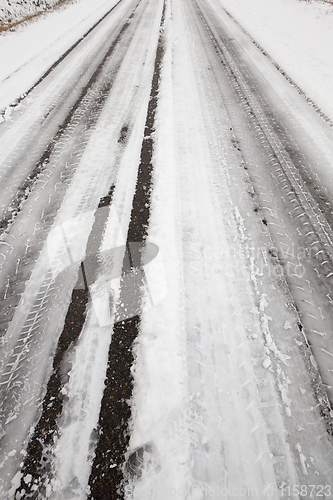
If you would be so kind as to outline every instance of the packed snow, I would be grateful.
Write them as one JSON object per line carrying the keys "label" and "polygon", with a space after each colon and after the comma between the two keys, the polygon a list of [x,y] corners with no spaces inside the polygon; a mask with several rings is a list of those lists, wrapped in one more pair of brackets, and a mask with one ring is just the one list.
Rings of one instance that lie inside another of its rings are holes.
{"label": "packed snow", "polygon": [[[237,149],[227,105],[220,100],[218,74],[210,70],[217,60],[195,16],[194,2],[180,0],[166,1],[165,25],[160,31],[161,1],[148,3],[136,33],[131,40],[113,87],[87,145],[45,245],[37,261],[9,330],[14,339],[35,295],[50,273],[49,264],[63,252],[66,256],[58,269],[66,267],[71,255],[82,257],[83,241],[87,240],[98,200],[114,184],[115,190],[101,250],[125,246],[134,192],[157,41],[162,35],[164,48],[154,139],[154,167],[150,217],[147,242],[159,249],[158,256],[146,270],[147,282],[140,331],[134,346],[135,361],[132,370],[134,381],[124,493],[126,499],[155,500],[221,498],[331,498],[333,494],[333,444],[317,408],[310,372],[318,367],[305,348],[306,342],[286,284],[276,272],[278,265],[256,250],[274,247],[268,231],[257,224],[240,146]],[[291,0],[207,0],[218,19],[224,8],[237,22],[232,33],[245,30],[273,61],[329,119],[333,121],[333,5]],[[90,306],[81,336],[69,354],[68,380],[63,389],[66,399],[53,452],[52,475],[46,486],[48,499],[85,499],[89,497],[89,476],[94,455],[92,441],[98,421],[99,406],[103,393],[108,350],[112,336],[110,309],[106,309],[111,291],[116,302],[122,282],[116,277],[111,290],[92,285],[95,309]],[[37,123],[44,96],[35,95],[36,102],[18,101],[51,66],[108,11],[117,4],[116,0],[82,0],[14,31],[0,34],[0,106],[5,139],[19,122],[22,107],[27,125],[31,108],[31,124]],[[0,472],[7,473],[4,487],[0,481],[0,499],[12,500],[22,478],[19,468],[25,437],[33,420],[33,407],[27,414],[11,415],[5,424],[15,435],[15,448],[7,431],[6,448],[2,451]],[[45,332],[60,331],[69,295],[62,300],[58,319],[56,302],[49,307],[54,323],[45,326]],[[123,149],[118,139],[124,123],[132,130],[127,145]],[[69,289],[75,281],[75,269],[70,269],[63,282]],[[278,74],[276,84],[278,91],[290,83]],[[63,228],[71,252],[63,250]],[[301,94],[299,106],[311,106]],[[317,331],[323,344],[328,333]],[[22,480],[28,486],[32,477],[29,473]],[[43,348],[35,347],[37,355],[43,358]],[[326,151],[330,151],[329,141],[325,139]]]}

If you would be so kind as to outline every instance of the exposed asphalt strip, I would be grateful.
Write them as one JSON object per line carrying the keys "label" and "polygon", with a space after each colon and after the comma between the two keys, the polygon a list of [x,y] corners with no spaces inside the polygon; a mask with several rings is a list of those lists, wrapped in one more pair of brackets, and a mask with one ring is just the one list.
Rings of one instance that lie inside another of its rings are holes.
{"label": "exposed asphalt strip", "polygon": [[[38,498],[45,493],[44,480],[51,469],[50,464],[52,457],[50,451],[57,433],[57,421],[62,412],[65,397],[61,391],[68,378],[68,373],[70,366],[66,361],[66,353],[73,347],[81,332],[85,321],[86,307],[90,297],[89,286],[93,281],[92,277],[96,268],[90,274],[91,279],[89,284],[86,276],[85,263],[82,262],[78,280],[73,291],[70,305],[67,313],[63,330],[58,342],[56,353],[53,362],[53,371],[47,386],[47,391],[43,401],[42,413],[29,441],[23,466],[21,470],[22,476],[20,487],[16,490],[15,498]],[[95,213],[95,221],[87,243],[86,255],[96,255],[96,248],[100,248],[109,210],[100,210],[111,205],[114,186],[112,186],[107,196],[101,198],[98,208]],[[31,475],[32,479],[27,485],[23,480],[27,475]]]}
{"label": "exposed asphalt strip", "polygon": [[[124,469],[125,455],[129,440],[128,421],[131,415],[129,403],[132,393],[133,384],[131,372],[133,361],[132,346],[139,332],[142,295],[142,287],[145,283],[144,272],[137,261],[130,261],[130,267],[133,272],[128,272],[128,262],[124,260],[123,266],[120,299],[116,307],[116,320],[127,315],[127,319],[123,319],[115,322],[109,352],[108,364],[105,385],[97,431],[99,438],[95,451],[95,456],[89,481],[90,492],[89,496],[90,500],[107,500],[124,498]],[[153,137],[162,63],[164,52],[164,27],[166,6],[164,3],[160,26],[160,30],[154,66],[154,71],[142,145],[140,161],[127,238],[127,247],[134,243],[144,245],[147,237],[150,212],[150,199],[152,187],[153,157],[154,141]]]}
{"label": "exposed asphalt strip", "polygon": [[[105,14],[80,38],[63,54],[56,60],[38,80],[23,94],[12,103],[12,106],[16,106],[34,90],[53,70],[73,51],[92,31],[124,0],[120,0]],[[8,77],[2,81],[6,81],[9,77]],[[5,110],[1,113],[4,114]]]}
{"label": "exposed asphalt strip", "polygon": [[[78,121],[82,124],[85,120],[85,130],[80,135],[77,141],[80,153],[73,164],[65,164],[62,169],[59,164],[59,179],[58,186],[63,196],[74,174],[79,160],[82,155],[89,137],[98,119],[111,90],[121,64],[122,60],[117,61],[110,72],[101,83],[99,78],[103,72],[106,63],[122,40],[123,36],[129,27],[138,5],[135,8],[112,43],[103,59],[97,68],[86,86],[82,91],[76,103],[60,126],[55,136],[51,139],[47,148],[19,189],[6,216],[0,220],[0,233],[8,231],[23,208],[24,204],[33,190],[36,182],[45,169],[52,163],[52,156],[57,150],[58,143],[67,135],[71,135],[69,131],[78,127]],[[36,258],[36,254],[41,248],[45,238],[39,237],[39,244],[32,245],[26,253],[20,260],[15,272],[10,272],[6,285],[6,289],[0,291],[0,300],[8,297],[1,309],[0,316],[0,336],[4,335],[8,325],[12,318],[17,304],[24,289],[24,285],[29,276],[30,263]],[[41,232],[47,232],[53,222],[63,197],[58,192],[50,193],[51,197],[40,221]],[[81,106],[85,111],[82,117]],[[88,100],[88,107],[84,100]],[[61,161],[57,156],[57,162]]]}

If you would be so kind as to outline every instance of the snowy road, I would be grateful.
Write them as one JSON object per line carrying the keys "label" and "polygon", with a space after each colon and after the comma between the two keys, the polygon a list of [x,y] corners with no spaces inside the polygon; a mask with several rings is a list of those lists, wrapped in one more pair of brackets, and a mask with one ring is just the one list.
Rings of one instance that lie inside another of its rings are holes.
{"label": "snowy road", "polygon": [[[100,16],[68,43],[35,80],[6,112],[0,127],[0,229],[0,334],[0,499],[107,499],[296,498],[333,498],[333,294],[333,181],[333,122],[287,77],[217,0],[122,0],[103,4]],[[2,81],[3,96],[17,85],[20,67]]]}

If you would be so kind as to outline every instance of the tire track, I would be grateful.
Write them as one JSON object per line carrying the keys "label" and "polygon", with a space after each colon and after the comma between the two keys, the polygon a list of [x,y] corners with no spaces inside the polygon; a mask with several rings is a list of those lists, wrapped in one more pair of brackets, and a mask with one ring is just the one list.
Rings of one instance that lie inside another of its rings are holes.
{"label": "tire track", "polygon": [[[275,204],[270,200],[272,194],[265,185],[259,171],[245,161],[243,156],[243,166],[246,170],[252,187],[253,196],[257,197],[261,210],[265,215],[261,222],[268,228],[273,241],[278,249],[278,253],[273,251],[267,256],[269,260],[277,260],[284,270],[284,277],[294,301],[294,307],[299,313],[303,323],[300,327],[305,337],[305,349],[301,349],[303,354],[310,345],[312,349],[311,363],[306,362],[313,384],[313,388],[319,404],[321,413],[325,418],[328,432],[332,433],[332,417],[329,387],[330,373],[321,362],[324,346],[332,347],[332,340],[328,337],[324,339],[316,334],[318,330],[329,334],[332,321],[331,305],[332,299],[330,295],[332,287],[333,267],[333,235],[331,220],[326,218],[329,200],[325,198],[322,189],[309,179],[297,159],[289,139],[282,135],[278,118],[262,97],[259,103],[259,90],[248,68],[243,71],[244,63],[240,59],[228,35],[209,12],[208,8],[204,11],[196,4],[199,19],[214,47],[215,52],[222,66],[227,79],[247,121],[247,125],[254,135],[265,158],[266,167],[285,205],[289,207],[290,220],[297,232],[297,238],[308,251],[308,256],[301,262],[307,274],[313,277],[318,284],[319,297],[327,315],[325,320],[316,304],[302,299],[302,294],[308,288],[306,277],[298,276],[296,267],[300,264],[296,255],[291,255],[283,259],[283,246],[289,243],[290,235],[286,234],[282,222],[278,223],[274,211]],[[235,147],[242,153],[242,142],[235,139]],[[220,90],[222,98],[226,102],[231,97],[225,97],[225,92]],[[234,133],[243,134],[236,125]],[[316,362],[313,357],[318,361],[319,373],[316,366]]]}
{"label": "tire track", "polygon": [[[221,218],[233,228],[232,220],[239,231],[239,239],[230,236],[233,265],[227,266],[228,255],[221,243],[214,244],[214,239],[207,238],[207,254],[198,233],[198,223],[189,224],[184,240],[189,243],[189,261],[195,261],[195,271],[202,276],[208,263],[207,277],[214,275],[214,263],[221,264],[218,277],[222,279],[224,268],[230,268],[240,279],[238,287],[233,278],[230,295],[235,294],[235,300],[223,297],[224,291],[219,294],[221,305],[211,309],[212,321],[218,310],[224,307],[233,310],[239,326],[247,310],[258,311],[259,326],[255,335],[256,319],[249,317],[245,342],[236,341],[237,348],[233,352],[233,364],[238,367],[232,380],[233,394],[240,392],[235,385],[241,376],[242,370],[252,364],[255,375],[244,380],[244,388],[250,389],[250,380],[255,381],[259,402],[251,395],[247,410],[236,414],[244,415],[240,425],[240,431],[250,422],[252,409],[259,410],[261,417],[254,418],[254,430],[258,438],[262,416],[265,439],[259,438],[260,445],[266,442],[269,455],[257,455],[255,473],[246,481],[249,486],[262,461],[265,471],[262,476],[268,485],[270,466],[274,469],[274,479],[271,483],[273,497],[273,484],[279,488],[284,481],[288,484],[325,484],[331,480],[331,437],[327,433],[330,416],[324,421],[318,403],[321,394],[315,394],[311,370],[307,362],[309,356],[302,351],[304,343],[303,331],[297,331],[297,318],[283,273],[278,275],[274,272],[279,266],[278,258],[274,260],[274,245],[269,233],[272,217],[266,217],[272,207],[273,195],[272,184],[266,184],[259,165],[268,168],[266,151],[256,154],[259,149],[253,127],[249,132],[242,102],[230,84],[229,76],[221,65],[211,39],[192,2],[187,2],[187,9],[183,11],[186,22],[184,32],[189,33],[189,44],[195,73],[192,78],[199,90],[199,102],[204,118],[201,133],[209,145],[209,150],[202,160],[197,153],[188,174],[192,179],[196,163],[208,171],[212,161],[215,173],[210,180],[211,194],[218,192],[222,207],[226,203],[227,209],[220,209]],[[231,329],[231,323],[227,320],[220,322],[222,332],[225,324],[225,347],[230,350],[238,329]],[[219,391],[224,393],[224,402],[221,406],[226,417],[235,413],[227,410],[230,384],[226,384],[227,391],[221,391],[226,376],[217,377]],[[263,209],[257,202],[255,189],[258,184],[266,186]],[[190,128],[193,117],[188,126],[183,124],[178,135],[183,151],[191,151],[191,146],[185,144],[185,134],[180,132]],[[229,481],[240,463],[245,463],[245,453],[241,452],[236,467],[226,466]],[[179,102],[177,112],[180,116],[188,114],[191,107],[186,101],[183,90],[185,103]],[[307,458],[307,478],[300,462],[299,448]],[[184,202],[185,212],[195,218],[193,203]],[[196,296],[199,304],[208,300],[204,298],[198,299],[207,280],[200,282]],[[247,174],[251,167],[258,176],[254,188]],[[211,366],[206,357],[198,367],[204,374]],[[234,457],[238,439],[243,444],[247,442],[239,434],[232,443]],[[222,428],[227,436],[225,451],[231,437],[225,420]],[[202,456],[195,477],[202,479]],[[267,370],[263,361],[268,354],[271,369]],[[207,334],[210,315],[201,330]],[[239,300],[244,306],[236,314],[235,307]],[[200,328],[195,320],[196,337],[199,338]],[[205,479],[206,484],[214,490],[213,481]],[[239,43],[236,29],[233,34],[234,42]],[[237,486],[241,477],[245,482],[245,474],[237,475]],[[145,490],[143,483],[137,486],[140,493]],[[310,463],[309,457],[316,457],[316,463]],[[248,70],[244,60],[241,70]],[[194,189],[184,189],[185,196]],[[206,16],[205,3],[201,3],[202,9]],[[234,359],[245,354],[243,361]],[[214,218],[207,216],[207,225]],[[247,297],[246,283],[251,290]],[[243,249],[238,251],[236,240]],[[202,352],[201,343],[196,356]],[[201,373],[193,380],[201,380]],[[209,465],[207,475],[213,470]],[[180,164],[185,165],[186,161],[181,159]],[[254,69],[249,59],[250,70]],[[147,482],[147,493],[151,483]],[[179,104],[184,106],[183,114]],[[194,92],[187,88],[189,95]],[[221,21],[215,18],[216,25]],[[301,426],[304,436],[299,432]],[[199,399],[203,401],[202,392]]]}
{"label": "tire track", "polygon": [[[123,263],[123,275],[119,301],[116,307],[116,318],[109,353],[108,365],[98,427],[99,440],[95,452],[95,456],[89,481],[90,492],[89,498],[102,500],[112,498],[123,498],[123,473],[124,457],[129,440],[128,431],[128,423],[131,413],[128,401],[132,393],[132,381],[131,368],[133,361],[132,346],[139,332],[142,295],[142,286],[145,282],[144,272],[137,270],[138,262],[131,261],[130,268],[137,274],[134,287],[132,278],[128,280],[127,263]],[[152,185],[155,117],[158,100],[159,84],[164,51],[164,29],[166,4],[164,3],[160,26],[160,33],[157,46],[152,83],[137,178],[136,188],[133,200],[130,222],[127,237],[127,245],[133,242],[145,243],[148,228],[150,213],[150,200]],[[127,315],[129,309],[133,316],[122,321],[118,320]]]}
{"label": "tire track", "polygon": [[[22,392],[25,386],[29,387],[24,364],[29,356],[36,350],[36,346],[41,350],[43,343],[42,337],[45,333],[45,325],[53,321],[49,313],[53,301],[57,299],[57,290],[62,290],[64,283],[64,275],[68,274],[63,272],[64,251],[71,253],[70,248],[63,249],[61,245],[56,254],[52,256],[52,271],[48,272],[40,287],[23,325],[19,324],[20,331],[17,336],[14,330],[13,339],[9,339],[9,344],[6,350],[11,354],[5,358],[7,365],[7,371],[3,369],[1,375],[0,438],[2,442],[2,460],[1,467],[3,467],[10,455],[6,456],[5,449],[12,446],[14,439],[13,430],[7,427],[9,422],[20,417],[20,408],[24,409],[26,402],[22,404]],[[80,334],[84,321],[86,307],[89,297],[87,290],[88,284],[83,269],[72,294],[72,300],[66,318],[64,330],[60,337],[53,361],[53,372],[47,386],[47,393],[43,401],[40,399],[36,401],[38,414],[41,404],[41,415],[35,431],[33,421],[27,439],[30,443],[28,449],[28,455],[24,448],[21,452],[26,459],[22,462],[23,472],[29,469],[28,478],[31,471],[31,478],[36,478],[35,482],[30,485],[32,495],[37,483],[40,487],[38,475],[49,467],[49,461],[43,460],[48,454],[48,445],[53,439],[56,434],[56,418],[60,414],[65,398],[61,392],[69,367],[64,359]],[[73,218],[79,222],[79,216],[91,213],[91,205],[95,206],[96,191],[100,193],[101,173],[98,169],[91,176],[89,187],[82,196]],[[89,242],[90,247],[96,248],[96,239],[101,240],[106,214],[106,210],[110,204],[113,191],[113,185],[108,195],[101,198],[98,210],[103,212],[93,228]],[[119,161],[126,145],[128,135],[121,131],[119,144],[116,155]],[[29,487],[23,482],[23,499]],[[28,364],[28,375],[33,372],[35,368]],[[44,354],[48,357],[47,344]],[[58,275],[57,263],[61,265]],[[29,442],[24,442],[23,447],[27,446]],[[38,460],[41,453],[42,461]],[[10,355],[12,363],[8,362]],[[0,484],[0,494],[2,489]]]}
{"label": "tire track", "polygon": [[[90,79],[88,84],[82,91],[76,103],[60,126],[55,136],[51,139],[47,148],[19,189],[15,198],[8,208],[6,216],[2,218],[0,224],[3,232],[0,243],[1,269],[0,296],[4,303],[0,313],[0,321],[1,335],[4,335],[10,322],[34,263],[42,247],[44,241],[78,165],[89,139],[111,90],[122,62],[123,56],[122,51],[118,49],[122,43],[126,48],[133,36],[135,31],[127,32],[133,21],[138,4],[113,41],[102,61]],[[29,202],[30,213],[35,215],[39,222],[37,228],[25,229],[27,245],[22,243],[13,248],[13,242],[22,230],[18,230],[15,225],[26,227],[25,216]],[[40,189],[45,193],[49,193],[46,207],[38,202]],[[74,151],[73,144],[74,137],[76,142]],[[136,24],[141,19],[139,14]]]}
{"label": "tire track", "polygon": [[[62,412],[65,396],[62,391],[71,364],[65,363],[66,355],[73,347],[79,337],[85,321],[86,309],[90,296],[89,287],[83,262],[81,264],[81,272],[76,285],[72,293],[72,299],[66,316],[64,328],[59,340],[53,363],[53,372],[47,385],[47,391],[43,401],[42,413],[31,437],[28,445],[23,467],[21,469],[22,476],[21,483],[15,494],[17,498],[37,498],[41,495],[45,496],[46,492],[43,482],[50,470],[50,464],[51,458],[48,453],[53,444],[57,430],[57,421]],[[87,243],[87,255],[94,253],[89,250],[100,246],[105,228],[107,213],[103,210],[102,217],[98,217],[98,209],[111,206],[114,186],[112,186],[107,196],[102,198],[96,211],[97,216]],[[28,482],[23,479],[27,477],[32,479]]]}
{"label": "tire track", "polygon": [[[19,212],[23,209],[24,203],[31,193],[35,182],[40,175],[50,162],[52,155],[56,155],[59,159],[70,142],[73,134],[82,123],[84,123],[86,132],[91,130],[97,122],[100,113],[107,98],[121,63],[121,59],[114,64],[111,73],[108,67],[111,58],[122,40],[132,21],[139,4],[137,5],[122,27],[88,82],[86,86],[82,89],[76,102],[66,117],[60,125],[55,135],[51,138],[47,147],[32,169],[30,173],[18,189],[15,198],[11,201],[6,214],[0,219],[0,232],[8,231],[9,226],[13,223]],[[106,81],[103,81],[103,75]]]}
{"label": "tire track", "polygon": [[[51,367],[54,354],[53,346],[61,332],[58,326],[59,321],[58,316],[65,318],[66,297],[75,283],[75,272],[61,273],[58,278],[57,264],[62,271],[65,259],[66,249],[56,244],[52,257],[52,271],[37,279],[37,283],[29,281],[28,288],[33,287],[31,300],[25,291],[24,298],[28,301],[29,309],[22,302],[13,321],[10,325],[10,330],[3,343],[3,357],[9,370],[2,370],[2,393],[6,398],[7,404],[1,408],[0,437],[2,441],[2,483],[0,491],[7,490],[11,481],[15,481],[17,489],[20,470],[12,480],[19,463],[20,457],[12,455],[13,447],[20,449],[24,455],[30,427],[30,437],[36,422],[36,404],[38,413],[41,408],[45,384],[51,375],[49,367],[44,366],[47,359]],[[142,8],[142,30],[137,30],[135,40],[140,41],[142,65],[132,66],[138,59],[136,44],[132,44],[126,56],[119,77],[99,123],[104,129],[109,127],[110,114],[118,109],[120,121],[109,128],[116,132],[109,147],[103,138],[102,145],[114,158],[109,166],[110,170],[105,171],[106,162],[98,163],[89,175],[89,167],[94,148],[102,146],[98,136],[95,132],[76,177],[76,183],[71,185],[70,195],[78,198],[78,206],[72,207],[68,194],[64,203],[66,210],[60,213],[60,221],[65,220],[68,208],[73,220],[82,221],[86,225],[86,212],[91,212],[91,208],[96,206],[96,193],[105,193],[104,182],[113,183],[118,174],[119,166],[137,119],[136,113],[140,110],[143,119],[141,96],[145,103],[149,96],[149,80],[145,81],[145,74],[151,75],[153,61],[147,66],[146,61],[150,53],[154,58],[154,49],[147,51],[148,44],[147,29],[154,8],[150,6],[146,15],[148,2]],[[122,82],[124,78],[128,79],[130,85],[127,99],[121,98],[118,105],[119,96],[123,91]],[[33,406],[26,405],[27,395],[24,388],[30,385],[32,390],[28,400],[35,402]],[[40,270],[46,248],[37,264]],[[78,250],[79,241],[73,246]],[[11,356],[13,363],[6,363]],[[67,279],[65,274],[74,275]],[[87,173],[90,178],[87,185]],[[28,409],[28,415],[24,410]]]}

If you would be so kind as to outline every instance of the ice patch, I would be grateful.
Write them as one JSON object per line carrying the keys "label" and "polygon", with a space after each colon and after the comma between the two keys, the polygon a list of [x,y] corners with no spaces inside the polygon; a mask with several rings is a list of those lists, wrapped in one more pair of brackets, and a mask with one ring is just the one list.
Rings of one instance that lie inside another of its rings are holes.
{"label": "ice patch", "polygon": [[291,410],[290,406],[291,408],[292,401],[288,395],[288,387],[291,383],[290,379],[287,377],[279,365],[277,368],[278,381],[277,386],[280,392],[282,400],[284,404],[285,411],[288,417],[292,416]]}
{"label": "ice patch", "polygon": [[11,481],[11,487],[9,491],[8,492],[8,498],[14,498],[15,491],[17,490],[20,485],[23,474],[20,471],[16,473],[16,474]]}
{"label": "ice patch", "polygon": [[271,365],[272,364],[270,359],[268,358],[267,358],[263,361],[262,366],[266,369],[268,369]]}
{"label": "ice patch", "polygon": [[259,304],[258,308],[261,327],[263,333],[266,341],[266,345],[267,349],[273,353],[277,360],[281,361],[285,366],[287,361],[291,357],[280,352],[272,338],[269,327],[269,322],[273,320],[270,316],[266,315],[264,311],[268,306],[267,298],[266,294],[262,294]]}
{"label": "ice patch", "polygon": [[306,458],[304,454],[302,452],[302,448],[299,442],[298,444],[297,442],[296,447],[296,448],[299,454],[301,466],[302,466],[302,470],[304,475],[308,475],[306,460]]}

